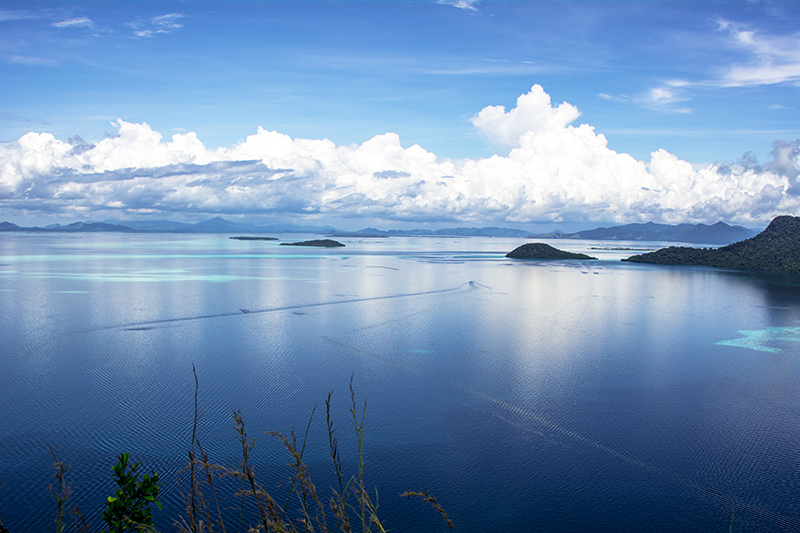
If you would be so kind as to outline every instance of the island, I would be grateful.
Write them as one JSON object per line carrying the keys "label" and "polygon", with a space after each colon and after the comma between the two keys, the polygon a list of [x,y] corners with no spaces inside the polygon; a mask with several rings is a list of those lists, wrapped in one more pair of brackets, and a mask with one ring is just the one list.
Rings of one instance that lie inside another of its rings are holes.
{"label": "island", "polygon": [[780,216],[775,218],[765,230],[752,238],[716,249],[708,248],[674,247],[663,248],[654,252],[630,257],[622,260],[627,262],[648,263],[671,265],[691,265],[774,272],[800,273],[800,217],[790,216]]}
{"label": "island", "polygon": [[596,260],[596,258],[585,254],[566,252],[553,247],[547,244],[541,243],[526,243],[509,252],[506,257],[518,259],[571,259]]}
{"label": "island", "polygon": [[320,239],[316,240],[288,243],[281,243],[281,245],[292,246],[301,246],[322,247],[326,247],[330,248],[335,247],[344,247],[345,245],[337,241],[329,239]]}
{"label": "island", "polygon": [[255,241],[274,241],[279,239],[275,237],[267,237],[245,236],[231,236],[230,239],[240,240]]}

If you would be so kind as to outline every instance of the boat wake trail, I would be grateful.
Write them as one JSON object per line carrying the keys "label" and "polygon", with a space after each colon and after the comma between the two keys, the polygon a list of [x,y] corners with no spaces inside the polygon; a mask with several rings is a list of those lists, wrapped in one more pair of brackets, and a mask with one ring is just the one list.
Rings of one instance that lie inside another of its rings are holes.
{"label": "boat wake trail", "polygon": [[144,329],[152,326],[209,319],[287,311],[292,311],[341,305],[386,300],[420,297],[455,292],[465,290],[476,290],[479,285],[471,281],[456,287],[428,291],[359,298],[285,306],[260,309],[240,309],[228,312],[193,316],[152,320],[102,326],[85,330],[79,333],[118,329]]}

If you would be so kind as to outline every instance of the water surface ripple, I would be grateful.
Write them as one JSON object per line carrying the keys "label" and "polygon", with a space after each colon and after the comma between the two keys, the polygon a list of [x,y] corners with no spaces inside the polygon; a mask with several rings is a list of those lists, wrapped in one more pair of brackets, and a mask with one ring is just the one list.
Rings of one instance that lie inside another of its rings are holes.
{"label": "water surface ripple", "polygon": [[[68,464],[73,500],[99,526],[103,500],[113,491],[109,469],[122,451],[162,476],[164,511],[155,513],[160,529],[167,531],[179,515],[194,414],[194,363],[199,383],[197,434],[212,460],[236,466],[241,448],[233,430],[232,412],[242,411],[249,434],[257,439],[252,459],[263,485],[285,495],[288,458],[279,442],[264,431],[304,431],[314,408],[305,458],[321,492],[333,482],[321,403],[333,389],[333,415],[347,473],[354,472],[356,444],[349,418],[349,383],[352,376],[358,402],[368,399],[366,429],[367,483],[380,489],[380,512],[389,529],[414,533],[446,528],[435,512],[396,495],[429,487],[461,531],[616,532],[726,530],[743,531],[799,531],[800,523],[800,276],[627,264],[607,245],[599,261],[511,261],[503,255],[521,243],[513,239],[390,238],[373,241],[345,240],[345,249],[299,252],[268,242],[231,241],[227,235],[8,234],[0,242],[0,462],[0,520],[13,532],[52,528],[55,506],[49,492],[54,466],[45,442]],[[584,254],[597,243],[571,241],[554,245]],[[223,505],[235,506],[232,490]]]}

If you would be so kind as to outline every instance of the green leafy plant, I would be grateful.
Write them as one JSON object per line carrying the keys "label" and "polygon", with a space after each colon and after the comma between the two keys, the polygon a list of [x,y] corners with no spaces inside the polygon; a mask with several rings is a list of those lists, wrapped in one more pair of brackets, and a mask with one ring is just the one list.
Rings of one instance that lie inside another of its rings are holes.
{"label": "green leafy plant", "polygon": [[149,505],[156,504],[160,510],[162,505],[158,499],[159,487],[158,476],[153,470],[150,475],[144,474],[142,481],[138,479],[138,469],[142,463],[129,464],[129,454],[126,452],[117,456],[119,462],[112,467],[114,480],[117,484],[118,488],[113,496],[108,497],[102,517],[113,533],[122,533],[128,531],[152,530],[152,512]]}

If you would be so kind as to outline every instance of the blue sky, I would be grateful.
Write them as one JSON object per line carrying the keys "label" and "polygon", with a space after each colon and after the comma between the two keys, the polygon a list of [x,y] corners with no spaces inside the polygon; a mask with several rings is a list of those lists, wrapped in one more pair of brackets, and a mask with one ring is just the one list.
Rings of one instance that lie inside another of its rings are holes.
{"label": "blue sky", "polygon": [[446,224],[557,225],[645,221],[762,224],[777,213],[799,214],[796,190],[800,128],[800,6],[795,2],[438,1],[189,2],[0,2],[0,219],[13,220],[162,218],[196,220],[215,215],[258,221],[333,222],[346,227]]}

